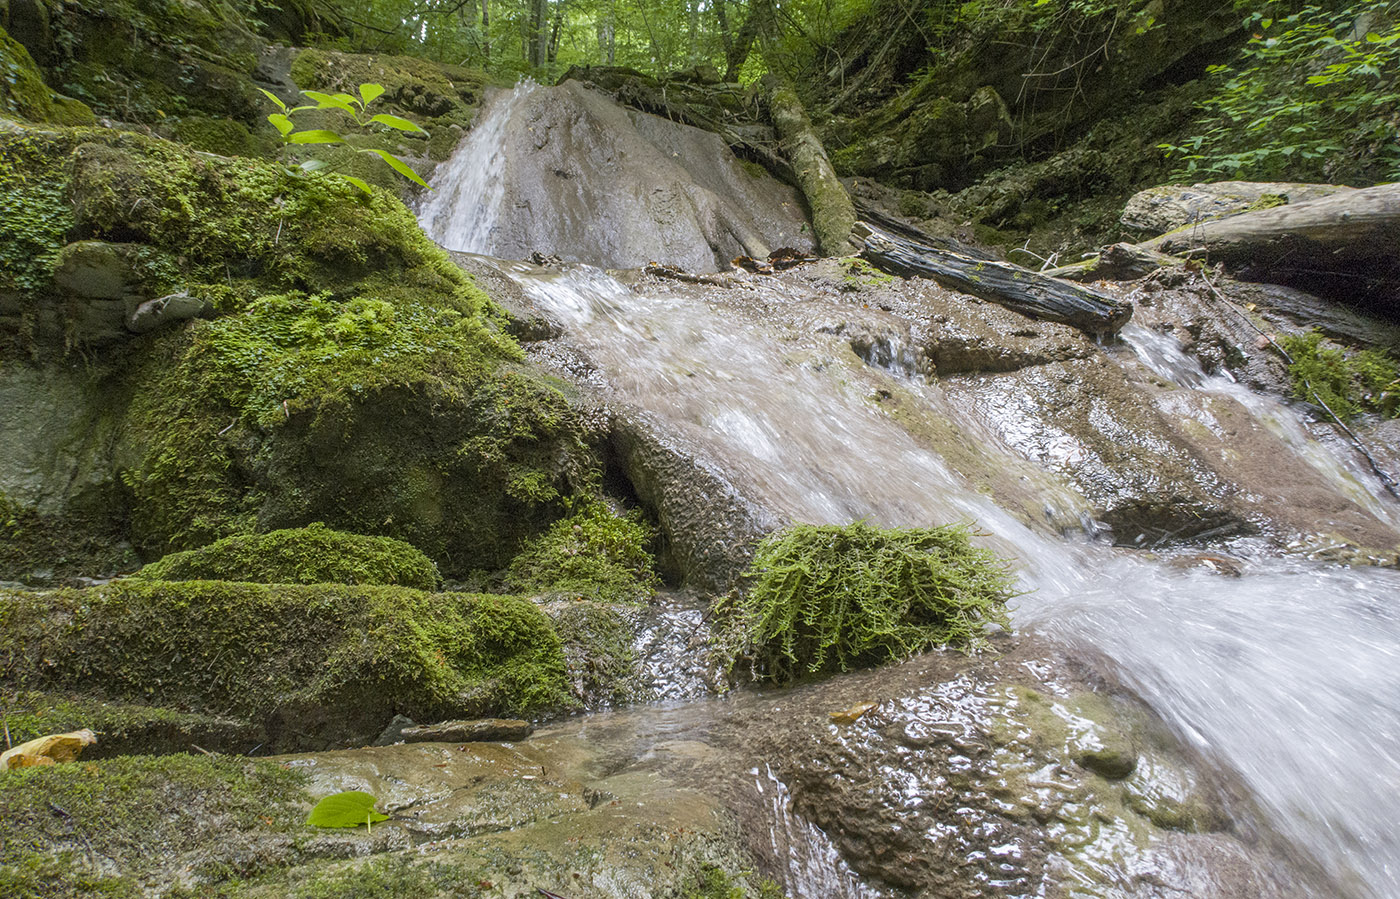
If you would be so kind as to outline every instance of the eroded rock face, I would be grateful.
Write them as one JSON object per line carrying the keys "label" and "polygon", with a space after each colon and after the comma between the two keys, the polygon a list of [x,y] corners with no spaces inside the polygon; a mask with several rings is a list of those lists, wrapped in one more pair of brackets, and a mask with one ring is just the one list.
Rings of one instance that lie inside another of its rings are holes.
{"label": "eroded rock face", "polygon": [[438,175],[453,185],[427,200],[421,218],[430,235],[448,248],[523,260],[538,252],[607,267],[638,268],[654,260],[697,272],[715,272],[739,254],[760,257],[783,245],[810,251],[812,245],[798,193],[766,175],[756,175],[740,165],[717,135],[643,113],[630,112],[573,80],[555,87],[524,87],[500,98],[475,127],[474,133],[499,136],[489,185],[453,173],[458,166],[482,166],[474,140],[470,137]]}

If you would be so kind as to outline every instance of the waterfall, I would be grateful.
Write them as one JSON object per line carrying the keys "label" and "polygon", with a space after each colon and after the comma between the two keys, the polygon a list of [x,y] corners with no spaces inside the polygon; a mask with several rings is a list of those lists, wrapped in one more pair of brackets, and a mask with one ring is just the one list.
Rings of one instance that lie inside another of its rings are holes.
{"label": "waterfall", "polygon": [[[996,549],[1017,558],[1026,588],[1013,619],[1017,630],[1035,630],[1111,658],[1119,676],[1200,752],[1239,775],[1268,815],[1267,824],[1336,877],[1338,889],[1354,897],[1400,897],[1400,603],[1400,572],[1340,567],[1262,552],[1239,577],[1176,568],[1095,543],[1086,534],[1059,539],[1032,528],[968,484],[881,407],[882,396],[911,396],[960,422],[936,383],[907,373],[909,364],[888,372],[854,359],[836,335],[844,312],[834,300],[783,295],[779,288],[703,294],[692,288],[650,281],[628,286],[595,267],[571,266],[552,270],[507,269],[539,307],[564,324],[568,340],[596,365],[614,393],[705,452],[746,493],[793,520],[924,526],[955,520],[975,521]],[[426,229],[448,246],[490,249],[483,237],[499,201],[487,173],[499,164],[490,142],[501,126],[492,118],[516,100],[499,99],[469,140],[472,160],[462,155],[438,175],[438,194],[421,211]],[[1291,411],[1247,397],[1245,389],[1208,376],[1171,346],[1130,331],[1140,361],[1188,391],[1232,391],[1260,418],[1273,420],[1297,452],[1379,516],[1395,521],[1394,505],[1376,493],[1358,488],[1355,469],[1309,439]],[[783,315],[801,319],[807,330],[782,324]]]}

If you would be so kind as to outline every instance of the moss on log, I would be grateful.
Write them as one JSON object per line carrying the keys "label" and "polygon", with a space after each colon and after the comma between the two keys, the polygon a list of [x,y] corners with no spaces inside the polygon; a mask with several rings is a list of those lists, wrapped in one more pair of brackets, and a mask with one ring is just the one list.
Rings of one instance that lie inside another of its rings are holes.
{"label": "moss on log", "polygon": [[762,81],[768,96],[769,110],[783,150],[791,161],[799,186],[807,200],[820,251],[825,256],[842,255],[849,251],[849,238],[856,219],[855,210],[850,197],[838,179],[803,107],[791,85],[770,72]]}

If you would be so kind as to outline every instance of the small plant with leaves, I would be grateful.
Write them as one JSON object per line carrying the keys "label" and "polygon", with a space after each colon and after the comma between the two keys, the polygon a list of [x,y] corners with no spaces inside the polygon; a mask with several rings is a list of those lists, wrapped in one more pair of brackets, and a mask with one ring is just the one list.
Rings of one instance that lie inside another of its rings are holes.
{"label": "small plant with leaves", "polygon": [[877,665],[942,645],[967,650],[983,645],[988,625],[1009,626],[1005,603],[1016,594],[1015,578],[1001,558],[970,543],[970,530],[963,526],[883,529],[862,521],[847,525],[798,525],[762,540],[745,575],[746,586],[718,603],[717,650],[731,672],[740,659],[749,659],[756,677],[786,683],[805,676]]}
{"label": "small plant with leaves", "polygon": [[309,814],[306,821],[306,825],[324,828],[351,828],[363,825],[372,828],[372,823],[387,820],[391,817],[375,809],[376,799],[373,795],[362,791],[346,791],[327,796],[319,801]]}
{"label": "small plant with leaves", "polygon": [[[321,128],[298,130],[293,118],[298,113],[310,110],[335,110],[348,114],[359,128],[367,130],[377,125],[401,132],[427,134],[422,128],[410,120],[387,113],[370,114],[368,107],[385,92],[380,84],[366,83],[358,86],[359,97],[344,93],[328,93],[317,91],[301,91],[313,103],[289,108],[279,97],[264,89],[259,89],[281,110],[266,117],[281,135],[285,145],[347,144],[346,139],[337,131]],[[375,148],[355,148],[360,152],[379,157],[401,176],[425,188],[430,187],[411,167],[386,150]],[[301,164],[301,169],[308,173],[326,169],[329,165],[322,160],[312,159]],[[361,179],[340,172],[342,177],[367,194],[371,187]]]}

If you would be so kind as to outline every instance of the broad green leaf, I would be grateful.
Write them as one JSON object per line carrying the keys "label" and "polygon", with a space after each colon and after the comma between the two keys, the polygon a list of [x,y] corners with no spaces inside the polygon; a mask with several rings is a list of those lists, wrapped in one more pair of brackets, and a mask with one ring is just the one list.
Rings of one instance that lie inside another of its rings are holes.
{"label": "broad green leaf", "polygon": [[318,103],[317,108],[338,108],[355,115],[358,111],[353,102],[353,98],[343,94],[332,95],[317,91],[306,90],[301,93]]}
{"label": "broad green leaf", "polygon": [[317,159],[310,159],[300,163],[300,168],[304,171],[308,172],[313,172],[321,170],[327,167],[328,163],[323,160]]}
{"label": "broad green leaf", "polygon": [[275,95],[263,88],[258,88],[263,94],[275,103],[277,107],[285,113],[287,109],[286,105]]}
{"label": "broad green leaf", "polygon": [[386,151],[379,149],[365,149],[361,152],[371,153],[380,156],[398,173],[419,185],[425,187],[430,187],[413,169],[396,157]]}
{"label": "broad green leaf", "polygon": [[312,809],[306,821],[307,825],[327,828],[356,827],[378,821],[388,820],[389,816],[375,811],[374,806],[377,800],[373,795],[362,791],[349,791],[326,796]]}
{"label": "broad green leaf", "polygon": [[397,116],[386,114],[376,114],[369,121],[377,122],[398,130],[408,132],[415,133],[428,134],[425,130],[411,121]]}
{"label": "broad green leaf", "polygon": [[336,132],[323,129],[315,129],[292,134],[287,138],[288,142],[296,144],[313,144],[344,143],[344,139]]}
{"label": "broad green leaf", "polygon": [[372,188],[364,181],[356,177],[342,174],[341,177],[348,181],[353,185],[368,195],[372,194]]}
{"label": "broad green leaf", "polygon": [[266,119],[273,124],[284,138],[295,128],[294,123],[284,114],[279,113],[270,115]]}
{"label": "broad green leaf", "polygon": [[373,83],[366,83],[359,85],[359,92],[362,103],[366,106],[374,100],[383,94],[385,89],[381,85]]}

